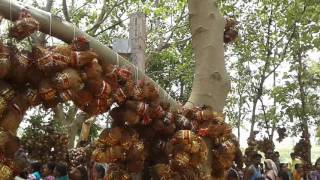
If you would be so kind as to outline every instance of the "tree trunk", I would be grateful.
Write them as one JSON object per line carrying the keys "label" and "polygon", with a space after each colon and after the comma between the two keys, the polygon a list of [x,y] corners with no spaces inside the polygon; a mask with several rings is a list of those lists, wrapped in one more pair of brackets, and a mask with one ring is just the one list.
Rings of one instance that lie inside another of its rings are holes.
{"label": "tree trunk", "polygon": [[305,84],[303,81],[303,75],[304,71],[306,71],[304,66],[305,66],[302,61],[302,53],[300,48],[297,56],[298,66],[298,71],[297,76],[299,87],[299,92],[301,104],[302,113],[301,111],[300,117],[302,120],[301,124],[302,136],[305,140],[305,141],[309,142],[310,146],[308,147],[304,147],[308,149],[306,149],[307,155],[306,159],[304,159],[307,163],[311,165],[311,150],[310,137],[308,125],[308,117],[306,97]]}
{"label": "tree trunk", "polygon": [[256,116],[255,113],[256,115],[255,111],[256,113],[256,108],[258,100],[256,97],[253,102],[252,113],[251,121],[250,136],[249,138],[253,136],[254,135],[254,131],[255,121]]}
{"label": "tree trunk", "polygon": [[[195,56],[195,75],[194,77],[192,91],[189,99],[185,106],[187,107],[207,105],[212,107],[216,112],[222,112],[228,92],[230,88],[230,82],[225,68],[223,39],[224,27],[224,20],[218,10],[215,0],[189,0],[188,2],[192,39],[192,44]],[[209,152],[208,159],[204,166],[205,173],[211,175],[212,153]],[[209,149],[212,149],[212,144],[209,139],[205,139],[206,142]]]}
{"label": "tree trunk", "polygon": [[228,92],[230,88],[230,83],[228,75],[226,71],[224,57],[223,35],[224,31],[224,20],[219,12],[214,0],[189,0],[188,3],[189,7],[191,31],[192,35],[192,44],[195,56],[195,73],[192,90],[189,100],[190,103],[187,103],[186,106],[191,106],[194,104],[198,106],[205,105],[210,105],[216,111],[222,112]]}
{"label": "tree trunk", "polygon": [[237,125],[237,129],[238,133],[237,131],[238,135],[237,135],[239,142],[240,140],[240,136],[241,132],[240,134],[241,127],[240,129],[242,117],[242,108],[243,104],[242,95],[239,91],[239,104],[238,111],[239,115],[238,113]]}

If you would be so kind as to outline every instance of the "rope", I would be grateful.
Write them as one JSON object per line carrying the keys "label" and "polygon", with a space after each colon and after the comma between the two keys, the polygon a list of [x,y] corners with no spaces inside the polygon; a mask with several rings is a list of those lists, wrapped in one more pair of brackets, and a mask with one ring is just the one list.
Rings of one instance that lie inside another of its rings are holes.
{"label": "rope", "polygon": [[73,25],[73,41],[75,39],[76,33],[75,29],[75,25]]}
{"label": "rope", "polygon": [[119,62],[119,55],[120,54],[116,53],[116,57],[117,65],[118,66],[120,67]]}
{"label": "rope", "polygon": [[138,82],[139,78],[139,74],[138,76],[139,72],[139,70],[137,66],[136,68],[136,73],[135,71],[136,77],[136,82]]}
{"label": "rope", "polygon": [[53,42],[52,31],[52,15],[53,14],[49,13],[49,33],[51,40],[51,46],[53,46]]}

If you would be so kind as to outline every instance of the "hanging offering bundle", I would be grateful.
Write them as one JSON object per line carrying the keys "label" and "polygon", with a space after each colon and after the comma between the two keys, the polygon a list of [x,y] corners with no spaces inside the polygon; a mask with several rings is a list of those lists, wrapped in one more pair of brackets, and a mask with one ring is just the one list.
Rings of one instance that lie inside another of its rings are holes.
{"label": "hanging offering bundle", "polygon": [[13,27],[10,29],[9,36],[14,38],[20,41],[21,40],[29,36],[35,32],[39,30],[40,25],[38,21],[34,19],[31,15],[26,9],[22,9],[17,20],[16,22],[15,20]]}

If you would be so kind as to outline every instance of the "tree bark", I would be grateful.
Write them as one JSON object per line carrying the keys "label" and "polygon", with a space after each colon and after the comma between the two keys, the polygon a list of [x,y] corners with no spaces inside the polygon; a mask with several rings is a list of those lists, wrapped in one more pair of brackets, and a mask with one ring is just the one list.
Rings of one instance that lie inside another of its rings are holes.
{"label": "tree bark", "polygon": [[[301,110],[302,110],[301,114],[299,114],[302,121],[301,123],[302,137],[303,138],[310,143],[310,136],[309,132],[308,123],[307,101],[306,95],[305,84],[303,81],[303,74],[306,70],[305,71],[305,66],[303,62],[302,61],[302,52],[301,48],[297,51],[299,51],[297,55],[298,67],[297,78],[299,86],[299,93],[301,104]],[[303,159],[309,164],[312,164],[311,161],[311,143],[310,146],[310,147],[305,147],[308,154],[307,159]]]}
{"label": "tree bark", "polygon": [[[192,44],[195,56],[195,73],[192,90],[189,100],[185,105],[187,107],[207,105],[212,107],[216,112],[222,112],[228,92],[230,88],[230,83],[228,75],[225,68],[223,39],[224,27],[224,20],[218,10],[215,0],[189,0],[188,4],[192,38]],[[207,175],[211,175],[212,154],[209,150],[208,158],[204,165],[204,170]],[[209,139],[205,138],[208,149],[212,149],[212,143]]]}
{"label": "tree bark", "polygon": [[185,106],[189,106],[197,105],[195,106],[207,105],[211,106],[216,111],[222,112],[228,92],[230,88],[230,83],[228,75],[225,68],[223,39],[224,27],[224,20],[218,10],[216,4],[216,0],[190,0],[188,1],[192,40],[192,44],[195,56],[195,72],[192,90],[189,101]]}

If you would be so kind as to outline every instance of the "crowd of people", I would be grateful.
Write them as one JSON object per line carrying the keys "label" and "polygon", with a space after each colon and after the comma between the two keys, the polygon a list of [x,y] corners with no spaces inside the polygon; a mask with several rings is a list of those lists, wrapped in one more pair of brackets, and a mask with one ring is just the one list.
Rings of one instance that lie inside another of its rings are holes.
{"label": "crowd of people", "polygon": [[45,164],[42,164],[38,162],[33,162],[29,167],[18,176],[15,177],[15,180],[103,180],[105,176],[106,172],[104,165],[100,164],[95,164],[93,169],[92,170],[84,166],[79,166],[75,168],[71,168],[69,169],[65,163],[61,163],[49,162]]}
{"label": "crowd of people", "polygon": [[315,163],[312,171],[305,171],[303,168],[303,163],[293,152],[291,155],[291,159],[292,159],[291,163],[285,163],[275,162],[270,159],[265,159],[263,164],[262,161],[262,155],[257,153],[252,156],[251,164],[247,166],[243,171],[242,168],[234,167],[230,168],[227,175],[226,179],[229,180],[320,180],[320,158],[317,159]]}
{"label": "crowd of people", "polygon": [[[228,180],[320,180],[320,158],[317,159],[315,163],[312,171],[305,171],[303,168],[303,162],[292,153],[291,156],[292,160],[291,163],[281,163],[278,161],[274,162],[274,161],[270,159],[265,159],[262,164],[262,155],[255,153],[251,158],[251,164],[249,164],[243,169],[235,166],[230,169],[227,174],[225,179]],[[45,164],[41,164],[40,162],[34,162],[18,176],[15,177],[15,180],[104,180],[106,173],[106,169],[105,165],[101,164],[93,163],[87,166],[67,167],[66,163],[56,162],[49,162]]]}

